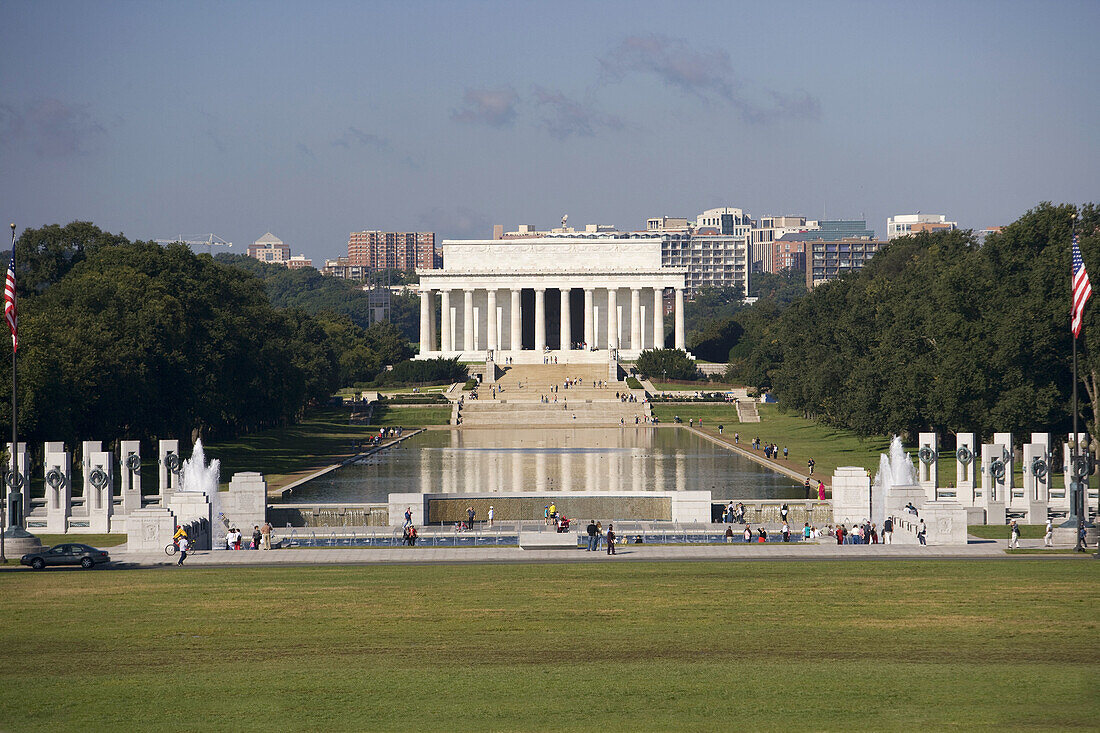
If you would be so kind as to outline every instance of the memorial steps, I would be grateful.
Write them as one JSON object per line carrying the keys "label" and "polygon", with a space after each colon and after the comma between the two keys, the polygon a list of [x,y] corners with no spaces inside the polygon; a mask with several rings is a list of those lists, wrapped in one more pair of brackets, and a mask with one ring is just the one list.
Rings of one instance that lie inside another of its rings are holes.
{"label": "memorial steps", "polygon": [[[602,378],[606,379],[606,368],[570,364],[553,365],[510,365],[496,381],[496,393],[493,397],[493,385],[483,384],[479,389],[479,399],[465,401],[460,411],[461,425],[469,427],[510,425],[523,426],[535,425],[556,426],[607,426],[625,423],[633,426],[636,416],[642,425],[649,414],[649,404],[643,402],[644,390],[631,390],[622,382],[608,382],[606,387],[592,386]],[[623,402],[616,394],[633,393],[637,402]],[[582,383],[567,388],[563,385],[567,379],[579,379]]]}

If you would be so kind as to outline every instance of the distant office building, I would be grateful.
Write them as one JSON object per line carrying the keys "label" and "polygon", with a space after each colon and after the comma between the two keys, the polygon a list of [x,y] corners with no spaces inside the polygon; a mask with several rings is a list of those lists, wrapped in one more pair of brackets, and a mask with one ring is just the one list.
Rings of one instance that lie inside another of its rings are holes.
{"label": "distant office building", "polygon": [[1002,226],[995,226],[982,229],[975,233],[978,245],[983,246],[988,236],[1001,233],[1005,227]]}
{"label": "distant office building", "polygon": [[776,243],[803,243],[806,271],[807,288],[811,288],[848,272],[860,269],[887,242],[874,239],[874,231],[867,228],[865,220],[820,220],[818,229],[809,231],[789,233],[780,238]]}
{"label": "distant office building", "polygon": [[687,218],[663,216],[647,219],[646,231],[654,233],[669,231],[682,231],[688,229],[689,221]]}
{"label": "distant office building", "polygon": [[435,236],[433,232],[399,232],[362,231],[350,233],[348,244],[348,265],[364,267],[368,270],[393,269],[409,270],[418,268],[425,269],[439,269],[442,265],[442,256],[435,249]]}
{"label": "distant office building", "polygon": [[804,271],[806,266],[805,242],[786,241],[782,240],[765,245],[760,245],[768,251],[765,260],[768,269],[764,272],[778,273],[788,269]]}
{"label": "distant office building", "polygon": [[302,255],[295,255],[288,259],[285,264],[290,269],[300,269],[310,267],[312,267],[312,260]]}
{"label": "distant office building", "polygon": [[945,215],[925,214],[899,215],[887,218],[887,241],[895,238],[924,231],[930,231],[953,230],[957,228],[957,223],[947,221]]}
{"label": "distant office building", "polygon": [[268,232],[247,247],[247,255],[261,261],[276,264],[285,264],[291,257],[291,248],[272,233]]}
{"label": "distant office building", "polygon": [[498,224],[493,226],[493,240],[527,239],[554,236],[605,235],[618,233],[617,229],[612,225],[586,224],[583,229],[578,229],[568,226],[563,226],[546,230],[539,230],[533,225],[527,224],[519,225],[516,230],[504,233],[503,226]]}
{"label": "distant office building", "polygon": [[360,280],[365,279],[366,275],[371,269],[361,265],[352,265],[347,257],[339,257],[335,259],[326,260],[321,274],[341,279]]}
{"label": "distant office building", "polygon": [[770,245],[786,234],[810,231],[818,229],[818,222],[809,220],[801,216],[763,216],[758,222],[754,222],[750,232],[750,248],[751,270],[755,272],[778,272],[785,268],[774,263],[773,256],[777,250]]}
{"label": "distant office building", "polygon": [[701,287],[735,288],[748,298],[748,234],[734,235],[719,234],[716,227],[705,227],[693,232],[664,232],[662,238],[662,267],[687,267],[686,290],[687,297],[692,298]]}
{"label": "distant office building", "polygon": [[709,209],[698,215],[695,223],[696,229],[711,228],[716,229],[718,234],[742,237],[748,237],[752,228],[752,220],[741,208],[723,207]]}

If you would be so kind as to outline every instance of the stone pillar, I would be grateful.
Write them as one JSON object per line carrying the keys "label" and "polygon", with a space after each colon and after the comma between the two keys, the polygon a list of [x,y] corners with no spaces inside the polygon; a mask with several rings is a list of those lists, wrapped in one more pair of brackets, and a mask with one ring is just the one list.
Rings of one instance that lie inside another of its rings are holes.
{"label": "stone pillar", "polygon": [[71,512],[72,466],[70,453],[66,451],[63,442],[46,442],[45,447],[44,465],[46,509],[46,533],[65,534],[68,528],[67,522]]}
{"label": "stone pillar", "polygon": [[[5,474],[14,471],[19,475],[15,486],[9,486],[5,477],[1,477],[4,482],[4,489],[7,493],[7,502],[8,514],[3,526],[4,531],[9,527],[26,528],[26,518],[30,511],[30,493],[29,456],[26,442],[18,442],[13,450],[13,445],[9,443],[7,447],[9,458],[5,468]],[[15,460],[11,460],[13,452]]]}
{"label": "stone pillar", "polygon": [[[980,458],[975,451],[975,438],[974,433],[956,433],[956,470],[957,474],[956,483],[956,499],[965,506],[976,506],[974,470]],[[966,457],[968,461],[961,460]]]}
{"label": "stone pillar", "polygon": [[664,292],[663,288],[654,288],[653,328],[654,332],[653,339],[653,349],[664,349],[664,313],[663,296]]}
{"label": "stone pillar", "polygon": [[111,529],[111,518],[114,512],[113,495],[114,480],[113,471],[113,454],[102,451],[94,451],[85,455],[87,470],[85,477],[85,505],[87,509],[90,533],[109,533]]}
{"label": "stone pillar", "polygon": [[611,287],[607,289],[607,296],[608,300],[607,307],[607,333],[608,349],[617,349],[619,346],[619,329],[617,299],[617,288]]}
{"label": "stone pillar", "polygon": [[1047,497],[1050,478],[1050,469],[1046,444],[1032,442],[1023,445],[1023,481],[1024,499],[1027,510],[1027,522],[1031,524],[1044,524],[1047,518],[1048,508]]}
{"label": "stone pillar", "polygon": [[594,292],[592,288],[584,288],[584,340],[586,348],[590,350],[596,347],[595,331],[593,318],[594,298]]}
{"label": "stone pillar", "polygon": [[1023,507],[1024,501],[1023,490],[1014,486],[1014,466],[1015,460],[1013,435],[1009,433],[994,433],[993,443],[1002,445],[1005,451],[1004,462],[1006,467],[1003,487],[1003,493],[998,497],[1004,502],[1005,506],[1017,509]]}
{"label": "stone pillar", "polygon": [[158,448],[158,496],[161,507],[167,507],[167,500],[174,492],[179,490],[179,469],[182,465],[182,458],[179,452],[179,440],[160,440]]}
{"label": "stone pillar", "polygon": [[82,441],[81,448],[82,491],[82,497],[83,495],[86,508],[88,505],[90,490],[89,476],[92,468],[91,461],[92,453],[97,453],[102,451],[102,443],[98,441]]}
{"label": "stone pillar", "polygon": [[449,352],[453,351],[453,326],[451,317],[450,290],[441,290],[441,351],[445,352]]}
{"label": "stone pillar", "polygon": [[630,337],[630,348],[633,350],[642,350],[641,306],[641,288],[631,288],[631,295]]}
{"label": "stone pillar", "polygon": [[434,352],[439,344],[437,330],[437,321],[435,297],[435,290],[429,292],[429,296],[428,300],[429,306],[429,350]]}
{"label": "stone pillar", "polygon": [[686,350],[685,326],[684,311],[684,292],[683,288],[675,288],[675,348],[679,349]]}
{"label": "stone pillar", "polygon": [[544,352],[546,345],[545,288],[536,287],[535,292],[535,350],[539,352]]}
{"label": "stone pillar", "polygon": [[429,290],[421,289],[420,294],[420,353],[425,354],[430,351],[431,337],[431,333],[430,314],[431,304],[430,300],[431,294]]}
{"label": "stone pillar", "polygon": [[119,475],[121,487],[122,513],[126,514],[141,508],[141,482],[140,441],[122,441],[120,445],[120,464]]}
{"label": "stone pillar", "polygon": [[919,433],[918,462],[918,482],[925,491],[926,501],[935,501],[939,498],[937,492],[938,482],[938,435],[934,433]]}
{"label": "stone pillar", "polygon": [[487,290],[487,349],[494,350],[498,348],[496,291],[493,287]]}
{"label": "stone pillar", "polygon": [[521,290],[517,288],[511,289],[510,318],[510,332],[511,350],[519,352],[522,348],[522,321],[521,298]]}
{"label": "stone pillar", "polygon": [[[1067,441],[1063,445],[1063,480],[1061,490],[1056,493],[1052,492],[1050,503],[1051,507],[1069,512],[1069,516],[1074,516],[1072,485],[1072,472],[1071,461],[1074,436],[1071,432],[1067,437]],[[1088,440],[1088,435],[1084,432],[1078,432],[1078,438],[1081,445],[1078,454],[1083,456]]]}
{"label": "stone pillar", "polygon": [[560,350],[571,350],[571,329],[570,306],[570,290],[567,286],[560,289]]}
{"label": "stone pillar", "polygon": [[473,292],[472,288],[464,290],[463,317],[463,339],[464,343],[463,350],[466,352],[474,351],[476,347],[474,340],[474,323]]}
{"label": "stone pillar", "polygon": [[[1004,453],[1004,445],[996,444],[982,444],[981,461],[981,470],[982,480],[981,495],[978,499],[978,504],[985,509],[985,524],[1005,524],[1005,505],[1002,486],[993,473],[994,466],[998,463],[1003,463]],[[1008,471],[1007,464],[1004,471]]]}

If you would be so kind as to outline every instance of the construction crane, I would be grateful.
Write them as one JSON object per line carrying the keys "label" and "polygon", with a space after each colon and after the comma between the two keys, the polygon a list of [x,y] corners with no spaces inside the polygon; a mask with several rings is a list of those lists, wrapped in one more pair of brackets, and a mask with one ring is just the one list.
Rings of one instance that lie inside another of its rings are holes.
{"label": "construction crane", "polygon": [[213,246],[219,246],[232,247],[232,243],[225,240],[217,235],[212,233],[205,235],[198,235],[188,238],[180,237],[173,239],[156,239],[155,241],[161,244],[182,243],[190,246],[203,245],[207,247],[208,254],[213,254]]}

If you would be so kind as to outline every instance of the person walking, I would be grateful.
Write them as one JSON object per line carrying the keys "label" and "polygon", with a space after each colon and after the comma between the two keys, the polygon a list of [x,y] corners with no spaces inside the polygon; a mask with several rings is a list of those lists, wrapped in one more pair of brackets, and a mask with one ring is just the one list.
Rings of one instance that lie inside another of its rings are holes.
{"label": "person walking", "polygon": [[726,543],[732,543],[734,534],[732,528],[732,526],[728,526],[725,532],[725,539]]}
{"label": "person walking", "polygon": [[1019,545],[1020,529],[1017,520],[1013,519],[1010,524],[1010,537],[1008,545],[1010,549],[1014,548],[1018,549]]}
{"label": "person walking", "polygon": [[544,505],[544,524],[548,525],[550,522],[550,514],[549,505]]}
{"label": "person walking", "polygon": [[597,543],[596,536],[597,538],[597,528],[594,520],[590,520],[590,522],[586,529],[588,537],[588,543],[586,551],[595,551]]}
{"label": "person walking", "polygon": [[818,488],[818,501],[825,501],[825,487],[823,481],[820,481]]}
{"label": "person walking", "polygon": [[788,505],[785,503],[781,505],[780,511],[781,521],[785,524],[787,520],[789,509]]}
{"label": "person walking", "polygon": [[178,545],[180,553],[180,556],[177,562],[177,566],[181,566],[184,564],[190,544],[186,536],[183,536],[178,539]]}
{"label": "person walking", "polygon": [[487,515],[488,523],[488,527],[492,527],[494,519],[494,506],[490,504]]}
{"label": "person walking", "polygon": [[255,550],[259,550],[261,548],[262,536],[260,529],[258,525],[254,525],[254,531],[252,534],[252,544],[251,549]]}
{"label": "person walking", "polygon": [[743,538],[746,543],[751,543],[752,539],[752,535],[751,528],[745,524],[743,532]]}
{"label": "person walking", "polygon": [[918,527],[917,535],[920,545],[926,545],[926,526],[925,522],[923,518],[921,518]]}
{"label": "person walking", "polygon": [[597,520],[596,525],[595,545],[594,550],[598,551],[600,543],[603,538],[603,533],[602,522],[598,521]]}
{"label": "person walking", "polygon": [[807,477],[804,482],[805,496],[806,499],[812,499],[812,491],[810,483],[810,479]]}
{"label": "person walking", "polygon": [[613,530],[613,524],[609,524],[606,537],[607,543],[607,555],[616,555],[615,546],[615,542],[616,536]]}
{"label": "person walking", "polygon": [[264,550],[271,550],[271,536],[272,528],[269,522],[266,522],[260,529],[262,540],[262,545]]}
{"label": "person walking", "polygon": [[412,514],[411,507],[407,507],[407,508],[404,514],[404,527],[408,527],[412,525]]}
{"label": "person walking", "polygon": [[783,540],[784,543],[790,542],[790,530],[789,525],[784,520],[781,531]]}
{"label": "person walking", "polygon": [[884,521],[882,531],[883,544],[892,544],[893,524],[892,518],[888,517]]}
{"label": "person walking", "polygon": [[1044,546],[1049,547],[1053,547],[1053,526],[1052,519],[1048,518],[1046,524],[1044,536]]}

